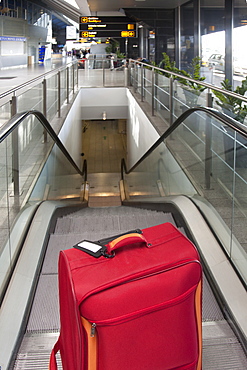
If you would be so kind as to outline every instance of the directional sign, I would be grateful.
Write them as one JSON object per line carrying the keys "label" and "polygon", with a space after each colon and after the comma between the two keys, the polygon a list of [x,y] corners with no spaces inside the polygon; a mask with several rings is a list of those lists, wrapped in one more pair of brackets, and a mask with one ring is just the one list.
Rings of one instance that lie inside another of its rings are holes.
{"label": "directional sign", "polygon": [[79,23],[108,23],[135,23],[130,18],[123,16],[122,18],[121,16],[115,17],[97,17],[89,16],[87,17],[83,16],[81,17],[80,18]]}
{"label": "directional sign", "polygon": [[135,24],[121,23],[82,23],[80,25],[80,31],[93,30],[104,30],[102,31],[116,30],[120,31],[127,30],[134,30],[136,29],[136,25]]}
{"label": "directional sign", "polygon": [[136,37],[136,35],[135,31],[121,31],[121,37]]}
{"label": "directional sign", "polygon": [[108,17],[80,16],[80,37],[84,38],[91,37],[106,37],[104,38],[111,37],[117,38],[128,37],[136,37],[136,23],[129,18],[124,16],[122,17]]}
{"label": "directional sign", "polygon": [[96,31],[80,31],[80,38],[84,38],[93,37],[97,38],[98,37],[103,37],[107,38],[108,37],[116,38],[129,37],[136,37],[136,32],[134,31],[112,31],[112,30],[107,32],[105,31],[98,30]]}
{"label": "directional sign", "polygon": [[84,17],[80,17],[80,23],[101,23],[101,19],[100,19],[97,17],[86,17],[82,16]]}

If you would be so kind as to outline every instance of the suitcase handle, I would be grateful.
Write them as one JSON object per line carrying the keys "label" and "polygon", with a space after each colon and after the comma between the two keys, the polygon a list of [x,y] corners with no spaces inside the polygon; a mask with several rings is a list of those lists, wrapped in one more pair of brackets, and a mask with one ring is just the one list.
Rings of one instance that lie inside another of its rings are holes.
{"label": "suitcase handle", "polygon": [[143,235],[144,234],[134,233],[129,233],[131,234],[124,235],[117,238],[113,240],[106,245],[107,253],[110,255],[114,254],[112,252],[119,248],[136,243],[141,243],[146,245],[144,246],[148,246],[149,245],[146,239]]}

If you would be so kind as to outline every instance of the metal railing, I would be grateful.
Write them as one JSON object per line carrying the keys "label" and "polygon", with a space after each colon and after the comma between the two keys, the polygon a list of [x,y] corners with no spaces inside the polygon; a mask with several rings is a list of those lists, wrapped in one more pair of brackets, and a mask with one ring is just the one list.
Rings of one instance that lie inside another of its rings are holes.
{"label": "metal railing", "polygon": [[111,60],[105,56],[98,57],[96,56],[92,56],[88,59],[84,59],[78,60],[78,68],[80,69],[80,73],[82,77],[80,82],[82,87],[102,87],[128,87],[128,71],[125,65],[122,60],[118,59]]}
{"label": "metal railing", "polygon": [[0,143],[1,165],[0,169],[1,181],[0,188],[1,200],[0,249],[0,302],[3,297],[5,289],[21,249],[31,216],[23,216],[34,208],[34,213],[36,205],[45,200],[81,199],[81,184],[87,180],[87,163],[84,159],[82,171],[76,164],[43,114],[35,110],[16,114],[0,130]]}
{"label": "metal railing", "polygon": [[[131,199],[131,190],[134,196],[138,192],[162,201],[163,196],[185,195],[191,198],[196,203],[205,201],[207,205],[204,210],[208,222],[245,285],[247,284],[247,235],[246,231],[247,215],[247,128],[224,114],[212,108],[196,107],[185,111],[131,168],[127,168],[125,161],[121,162],[121,178],[130,190],[126,197]],[[212,218],[212,212],[218,212],[218,216]]]}
{"label": "metal railing", "polygon": [[[205,82],[192,79],[167,70],[134,60],[129,59],[129,77],[130,83],[133,87],[135,92],[139,93],[142,101],[147,101],[151,107],[153,115],[158,114],[171,125],[186,109],[198,106],[205,106],[219,110],[233,118],[237,119],[238,115],[235,111],[240,109],[239,104],[232,106],[229,104],[223,104],[223,109],[218,103],[222,104],[219,98],[217,98],[214,92],[219,92],[229,101],[233,100],[241,102],[243,107],[247,106],[247,97],[238,94],[234,92],[226,90]],[[244,124],[247,119],[247,108],[244,117],[240,122]],[[198,86],[203,90],[200,93]],[[194,88],[191,87],[193,84]]]}
{"label": "metal railing", "polygon": [[28,80],[20,85],[8,90],[0,95],[0,127],[2,127],[11,117],[20,112],[28,110],[36,110],[42,112],[46,118],[50,121],[56,116],[61,117],[61,108],[64,103],[69,103],[71,95],[75,94],[75,88],[78,84],[78,74],[77,61],[73,60],[62,66],[55,68],[32,79]]}

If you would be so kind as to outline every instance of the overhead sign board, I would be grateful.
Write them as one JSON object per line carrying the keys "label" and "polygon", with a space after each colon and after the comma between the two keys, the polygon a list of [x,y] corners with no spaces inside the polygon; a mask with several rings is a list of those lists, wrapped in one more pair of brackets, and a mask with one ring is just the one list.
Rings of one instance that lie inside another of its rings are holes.
{"label": "overhead sign board", "polygon": [[89,17],[81,16],[80,19],[80,37],[106,37],[104,38],[111,37],[117,38],[126,37],[136,37],[136,23],[131,20],[130,18],[126,17],[95,17],[91,16]]}
{"label": "overhead sign board", "polygon": [[121,16],[115,17],[95,17],[91,16],[85,17],[86,16],[81,16],[79,22],[80,24],[93,23],[126,23],[135,23],[128,17],[123,16],[122,18]]}
{"label": "overhead sign board", "polygon": [[121,31],[121,37],[136,37],[136,35],[135,31]]}
{"label": "overhead sign board", "polygon": [[101,30],[105,31],[112,30],[120,30],[118,31],[127,30],[135,30],[136,27],[135,24],[119,23],[83,23],[85,24],[80,24],[80,31],[91,30]]}
{"label": "overhead sign board", "polygon": [[80,31],[80,38],[92,38],[103,37],[110,38],[110,37],[114,38],[129,37],[136,37],[136,32],[134,31],[112,31],[112,30],[107,32],[98,30],[96,31],[92,31],[88,30],[90,31]]}
{"label": "overhead sign board", "polygon": [[23,42],[27,41],[27,38],[26,37],[22,37],[8,36],[0,36],[0,41],[19,41]]}

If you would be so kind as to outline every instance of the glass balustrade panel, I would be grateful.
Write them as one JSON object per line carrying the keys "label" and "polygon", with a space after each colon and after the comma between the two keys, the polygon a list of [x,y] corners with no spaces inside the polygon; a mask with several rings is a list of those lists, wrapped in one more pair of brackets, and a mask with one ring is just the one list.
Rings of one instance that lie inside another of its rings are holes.
{"label": "glass balustrade panel", "polygon": [[37,110],[43,112],[43,85],[41,81],[40,83],[36,84],[35,84],[31,87],[27,88],[29,89],[23,92],[19,91],[18,90],[17,107],[17,111],[19,112],[31,110]]}
{"label": "glass balustrade panel", "polygon": [[68,71],[69,75],[69,93],[73,92],[74,82],[74,75],[73,68],[74,67],[70,66],[68,68],[69,73]]}
{"label": "glass balustrade panel", "polygon": [[[154,91],[153,86],[153,74],[152,70],[145,67],[143,69],[143,74],[139,73],[140,77],[138,84],[139,87],[140,85],[140,92],[141,94],[141,89],[143,86],[143,96],[146,102],[152,107],[153,91]],[[141,82],[141,78],[143,75],[143,85]],[[138,73],[140,71],[141,73],[141,68],[139,67],[138,69]]]}
{"label": "glass balustrade panel", "polygon": [[247,236],[246,232],[247,218],[247,140],[238,134],[236,133],[234,143],[234,181],[233,190],[234,188],[233,197],[233,223],[232,230],[233,236],[231,250],[231,259],[233,260],[246,284],[247,282]]}
{"label": "glass balustrade panel", "polygon": [[[132,172],[126,178],[128,185],[130,198],[141,195],[159,198],[162,202],[162,196],[177,195],[186,195],[195,199],[200,199],[204,204],[204,211],[215,233],[224,246],[227,253],[245,280],[247,275],[245,226],[247,222],[246,216],[247,212],[247,161],[245,157],[247,148],[246,143],[239,135],[234,134],[224,127],[220,121],[203,112],[196,112],[191,115]],[[139,193],[137,189],[141,189]]]}
{"label": "glass balustrade panel", "polygon": [[60,92],[61,102],[64,102],[66,100],[67,94],[67,76],[66,69],[65,69],[60,72]]}
{"label": "glass balustrade panel", "polygon": [[0,151],[1,155],[0,164],[0,174],[1,178],[0,189],[1,200],[0,203],[1,212],[0,225],[0,298],[12,267],[19,251],[21,238],[25,228],[25,219],[24,215],[28,207],[35,206],[37,203],[46,199],[58,200],[63,199],[80,199],[82,178],[75,169],[53,140],[45,130],[43,126],[35,116],[30,115],[18,125],[0,145]]}
{"label": "glass balustrade panel", "polygon": [[[90,58],[85,61],[83,70],[81,68],[79,72],[80,80],[79,78],[80,86],[83,87],[100,87],[104,86],[104,78],[103,69],[101,69],[95,68],[100,64],[96,63],[96,59]],[[101,62],[102,64],[102,59]]]}
{"label": "glass balustrade panel", "polygon": [[49,153],[53,144],[53,140],[47,134],[43,126],[35,116],[30,115],[20,124],[16,131],[18,131],[18,162],[19,170],[20,192],[20,204],[25,202],[30,190],[34,186],[36,179],[37,175],[42,167]]}
{"label": "glass balustrade panel", "polygon": [[56,116],[58,109],[58,80],[57,75],[54,75],[46,79],[46,88],[47,88],[46,92],[47,96],[46,95],[47,109],[47,117],[48,121],[50,121]]}
{"label": "glass balustrade panel", "polygon": [[42,167],[39,173],[38,179],[29,198],[29,203],[35,203],[45,199],[46,200],[76,199],[80,199],[81,190],[82,178],[75,169],[58,146],[54,144],[48,158]]}
{"label": "glass balustrade panel", "polygon": [[3,103],[0,108],[0,129],[11,117],[11,106],[10,101],[11,97],[9,96],[7,96],[6,99],[1,99],[3,100],[7,100],[4,104],[2,100],[2,104]]}
{"label": "glass balustrade panel", "polygon": [[168,77],[159,73],[156,73],[155,76],[156,81],[155,84],[155,98],[156,102],[155,107],[156,105],[156,110],[161,117],[168,122],[169,122],[170,118],[170,108],[171,110],[170,103],[170,81]]}
{"label": "glass balustrade panel", "polygon": [[0,185],[0,209],[1,213],[0,222],[0,297],[2,296],[7,279],[9,273],[11,268],[11,246],[9,237],[10,233],[10,225],[9,221],[11,202],[14,206],[14,197],[10,198],[11,192],[11,170],[10,172],[11,164],[11,142],[8,141],[10,140],[6,140],[0,144],[0,176],[1,180]]}
{"label": "glass balustrade panel", "polygon": [[103,60],[103,67],[102,65],[104,76],[104,86],[112,87],[117,86],[121,87],[125,86],[125,82],[127,77],[127,71],[120,60],[114,60],[112,65],[111,63],[110,65],[108,60]]}

